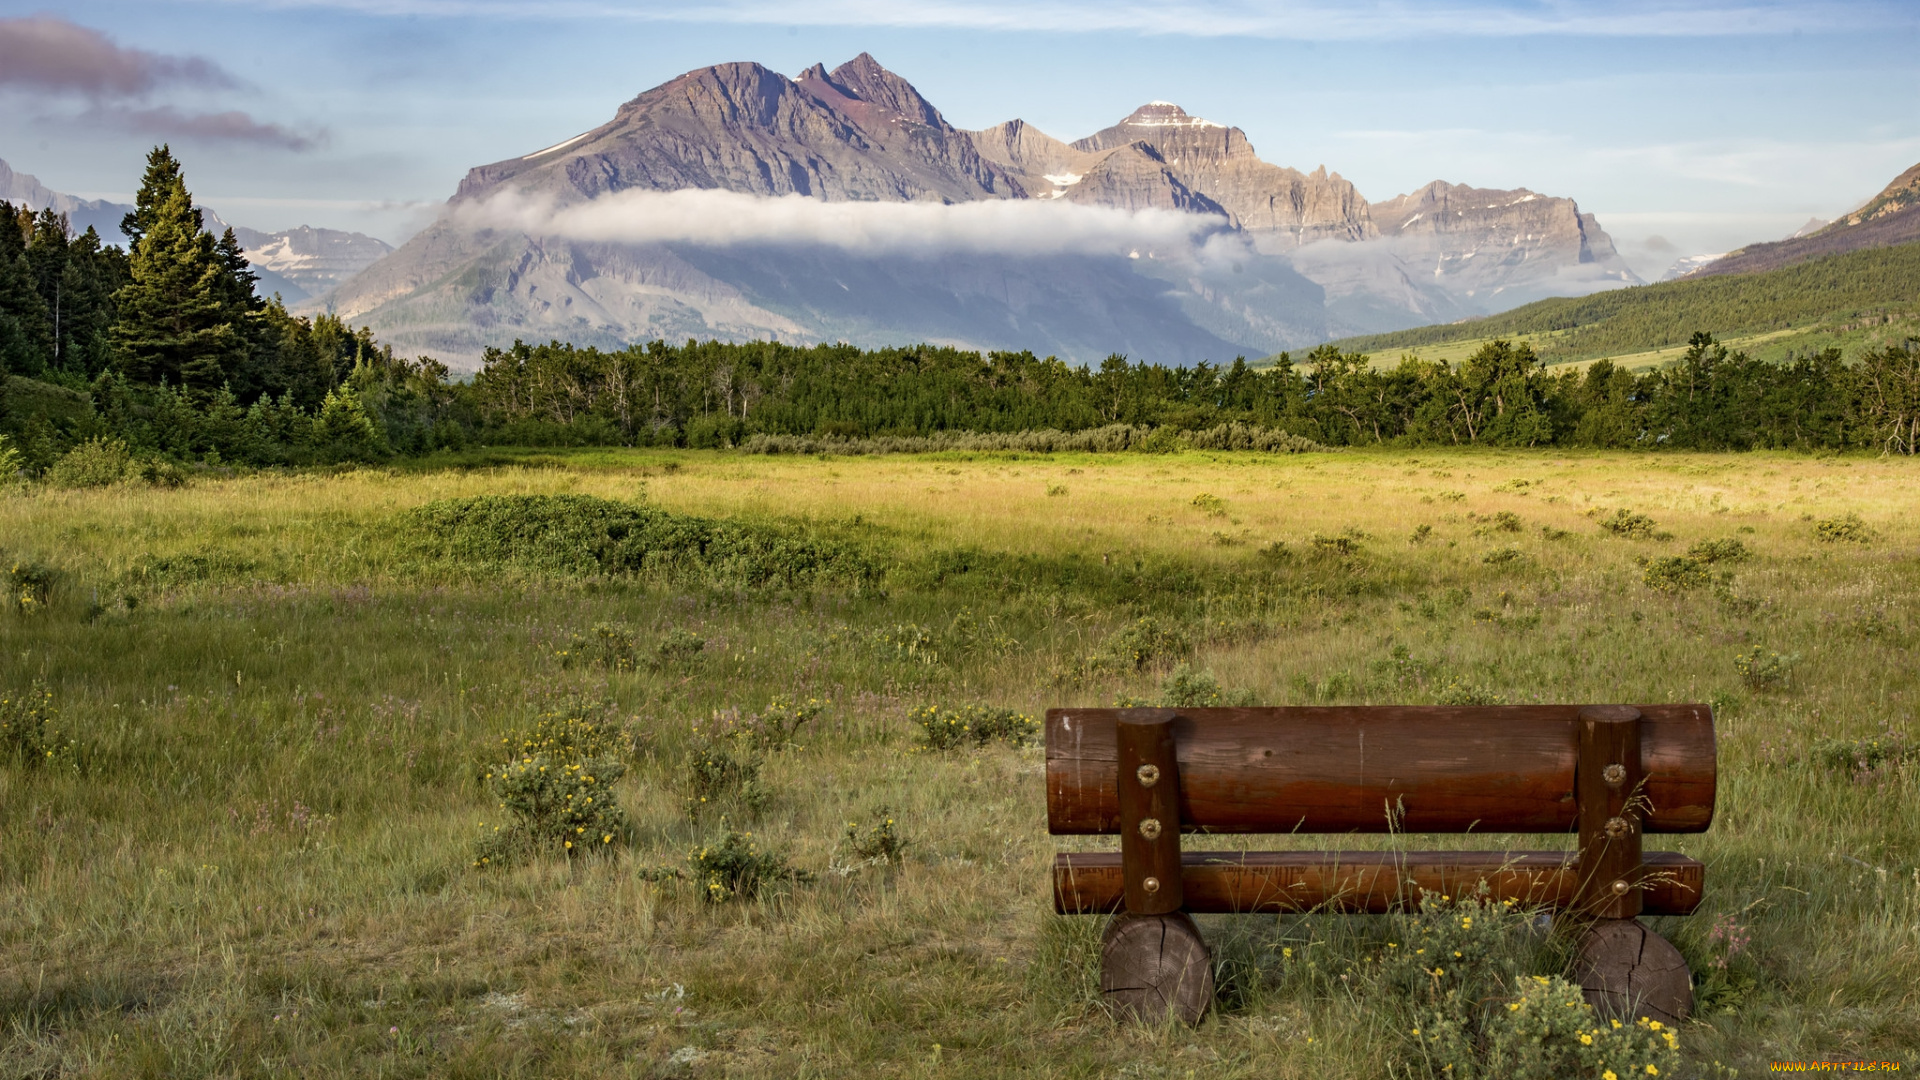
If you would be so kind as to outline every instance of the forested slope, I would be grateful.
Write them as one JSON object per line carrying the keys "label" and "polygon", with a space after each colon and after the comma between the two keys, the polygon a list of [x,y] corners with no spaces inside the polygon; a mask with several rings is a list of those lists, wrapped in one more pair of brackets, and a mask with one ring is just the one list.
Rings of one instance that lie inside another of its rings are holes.
{"label": "forested slope", "polygon": [[1572,298],[1547,299],[1487,318],[1346,339],[1336,343],[1344,350],[1384,354],[1420,346],[1498,337],[1532,337],[1537,351],[1549,362],[1626,354],[1685,343],[1702,329],[1722,338],[1855,317],[1864,313],[1909,312],[1920,306],[1920,243],[1846,253],[1761,273],[1687,279]]}

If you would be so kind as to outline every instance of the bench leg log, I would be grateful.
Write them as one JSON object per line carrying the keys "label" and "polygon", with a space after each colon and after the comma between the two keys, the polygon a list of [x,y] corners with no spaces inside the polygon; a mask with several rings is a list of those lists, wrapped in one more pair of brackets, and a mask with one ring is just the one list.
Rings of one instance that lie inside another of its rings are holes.
{"label": "bench leg log", "polygon": [[1685,1021],[1692,1010],[1693,998],[1690,972],[1682,955],[1672,944],[1634,919],[1601,920],[1586,933],[1575,961],[1574,973],[1588,1003],[1603,1017],[1629,1023],[1644,1016],[1670,1025]]}
{"label": "bench leg log", "polygon": [[1156,1025],[1175,1020],[1190,1025],[1198,1024],[1214,1001],[1215,987],[1211,954],[1191,916],[1179,911],[1168,914],[1151,915],[1115,914],[1102,937],[1101,986],[1103,996],[1120,1018]]}

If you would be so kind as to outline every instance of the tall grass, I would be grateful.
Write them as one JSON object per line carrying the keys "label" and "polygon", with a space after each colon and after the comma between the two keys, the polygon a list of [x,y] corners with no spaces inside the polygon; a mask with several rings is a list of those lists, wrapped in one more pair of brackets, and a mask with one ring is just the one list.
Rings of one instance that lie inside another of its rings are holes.
{"label": "tall grass", "polygon": [[[1369,919],[1207,919],[1227,988],[1218,1016],[1196,1031],[1117,1029],[1096,1003],[1098,921],[1050,916],[1040,749],[1026,745],[931,749],[911,718],[928,705],[1017,709],[1161,697],[1176,673],[1261,702],[1714,701],[1720,718],[1720,810],[1709,834],[1649,840],[1708,862],[1708,893],[1698,915],[1659,921],[1701,977],[1702,1015],[1680,1035],[1689,1075],[1815,1056],[1916,1060],[1920,1023],[1920,811],[1912,747],[1916,575],[1912,466],[1897,461],[1766,456],[1447,454],[930,455],[847,459],[601,451],[524,461],[451,458],[431,470],[255,475],[185,487],[0,493],[0,571],[46,582],[43,602],[0,612],[0,692],[48,688],[72,756],[47,765],[0,758],[0,1075],[137,1075],[1420,1076],[1394,1000],[1337,978],[1378,948],[1385,924]],[[532,560],[468,562],[422,539],[414,509],[439,500],[503,494],[588,495],[814,538],[871,562],[875,582],[758,576],[759,585],[667,567],[631,576]],[[474,870],[476,843],[507,818],[483,781],[503,738],[561,709],[584,713],[620,736],[627,831],[600,857],[542,856]],[[759,762],[764,801],[689,815],[689,754],[776,700],[830,703],[780,749],[730,743]],[[711,904],[686,871],[689,854],[732,831],[812,875]],[[560,655],[599,625],[619,626],[650,657],[668,640],[705,642],[663,663],[571,664]],[[1731,538],[1751,552],[1689,588],[1649,588],[1646,566]],[[860,858],[846,834],[882,814],[905,843],[900,860]],[[1756,647],[1791,660],[1778,679],[1751,686],[1735,662]],[[1143,617],[1181,646],[1120,665]],[[1416,844],[1548,846],[1561,837],[1419,837]],[[1255,837],[1222,846],[1366,846],[1352,837]],[[1869,542],[1825,542],[1815,526],[1854,514]],[[1602,529],[1621,509],[1653,519],[1644,539]],[[1310,976],[1278,959],[1304,943],[1327,968]]]}

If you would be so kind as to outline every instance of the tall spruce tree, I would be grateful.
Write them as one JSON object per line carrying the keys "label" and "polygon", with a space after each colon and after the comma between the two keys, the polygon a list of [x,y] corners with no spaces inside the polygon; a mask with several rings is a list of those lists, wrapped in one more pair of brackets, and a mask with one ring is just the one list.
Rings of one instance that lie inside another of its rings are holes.
{"label": "tall spruce tree", "polygon": [[28,254],[28,240],[33,230],[34,216],[30,208],[0,201],[0,374],[39,375],[46,367],[52,347],[52,325],[47,306],[42,299]]}
{"label": "tall spruce tree", "polygon": [[133,242],[129,263],[129,280],[114,296],[118,319],[111,330],[119,368],[135,383],[183,385],[201,393],[221,388],[248,358],[241,311],[236,311],[232,275],[212,236],[206,233],[177,163],[164,145],[150,154],[147,179],[137,198],[136,211],[121,226]]}

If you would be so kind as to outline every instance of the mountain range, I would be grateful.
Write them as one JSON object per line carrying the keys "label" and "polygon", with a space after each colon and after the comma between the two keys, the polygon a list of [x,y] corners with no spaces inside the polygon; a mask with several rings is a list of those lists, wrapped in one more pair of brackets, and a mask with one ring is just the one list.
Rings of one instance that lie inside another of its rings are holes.
{"label": "mountain range", "polygon": [[1804,229],[1785,240],[1750,245],[1719,257],[1694,270],[1690,276],[1709,276],[1769,271],[1824,256],[1871,248],[1884,247],[1920,241],[1920,163],[1897,176],[1890,184],[1866,203],[1822,227]]}
{"label": "mountain range", "polygon": [[1439,182],[1383,202],[1368,202],[1351,182],[1321,166],[1310,173],[1262,161],[1240,129],[1190,115],[1172,102],[1150,102],[1107,129],[1068,143],[1016,119],[980,131],[956,128],[908,82],[864,54],[830,71],[820,64],[792,79],[754,63],[723,64],[693,71],[627,101],[606,124],[534,153],[471,169],[436,223],[335,290],[325,303],[401,347],[470,367],[484,348],[523,337],[611,345],[658,337],[851,341],[868,346],[926,341],[986,349],[1028,349],[1090,363],[1114,351],[1173,364],[1260,354],[1340,336],[1471,317],[1547,297],[1639,284],[1596,221],[1568,198]]}
{"label": "mountain range", "polygon": [[[277,232],[265,232],[241,226],[232,226],[258,279],[255,287],[262,296],[279,295],[289,306],[309,303],[395,250],[386,242],[361,233],[301,226]],[[4,160],[0,160],[0,199],[38,211],[49,208],[67,216],[70,228],[77,233],[93,228],[107,244],[123,243],[120,223],[135,207],[103,200],[83,199],[47,188],[34,176],[14,171]],[[204,225],[217,235],[230,224],[208,208],[201,207]]]}

